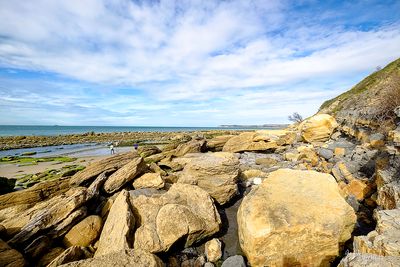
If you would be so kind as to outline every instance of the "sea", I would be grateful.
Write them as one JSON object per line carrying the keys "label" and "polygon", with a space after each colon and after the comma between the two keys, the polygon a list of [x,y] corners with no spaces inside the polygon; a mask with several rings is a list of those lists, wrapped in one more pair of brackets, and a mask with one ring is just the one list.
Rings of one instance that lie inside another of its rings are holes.
{"label": "sea", "polygon": [[75,134],[80,134],[90,132],[100,133],[123,132],[168,132],[191,131],[214,130],[243,130],[266,129],[273,129],[278,128],[274,125],[265,127],[249,126],[240,126],[208,127],[170,127],[148,126],[60,126],[56,125],[52,126],[23,125],[0,125],[0,136],[51,136]]}

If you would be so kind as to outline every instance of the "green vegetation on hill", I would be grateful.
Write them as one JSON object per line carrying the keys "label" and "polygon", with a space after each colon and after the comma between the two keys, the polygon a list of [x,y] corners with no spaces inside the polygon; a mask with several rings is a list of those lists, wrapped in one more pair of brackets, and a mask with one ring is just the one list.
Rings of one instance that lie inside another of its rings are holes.
{"label": "green vegetation on hill", "polygon": [[[373,87],[380,87],[378,83],[382,82],[384,80],[393,75],[398,77],[400,74],[400,58],[385,66],[387,67],[375,72],[364,79],[348,91],[332,99],[326,101],[320,106],[320,111],[327,109],[330,113],[334,115],[344,107],[343,103],[347,100],[353,100],[355,105],[357,105],[357,97],[358,95],[371,89],[376,89]],[[330,106],[335,103],[338,105],[330,109]]]}

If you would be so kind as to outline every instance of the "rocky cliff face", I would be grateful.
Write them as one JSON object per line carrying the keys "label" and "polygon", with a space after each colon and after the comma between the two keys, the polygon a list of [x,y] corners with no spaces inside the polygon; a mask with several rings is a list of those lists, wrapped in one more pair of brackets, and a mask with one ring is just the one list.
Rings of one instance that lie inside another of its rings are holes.
{"label": "rocky cliff face", "polygon": [[377,130],[383,132],[387,131],[395,128],[396,120],[395,108],[400,105],[400,59],[395,60],[384,68],[371,74],[351,89],[335,98],[327,101],[322,105],[318,113],[323,114],[329,114],[333,115],[341,126],[342,130],[351,135],[361,139],[367,138],[370,133]]}

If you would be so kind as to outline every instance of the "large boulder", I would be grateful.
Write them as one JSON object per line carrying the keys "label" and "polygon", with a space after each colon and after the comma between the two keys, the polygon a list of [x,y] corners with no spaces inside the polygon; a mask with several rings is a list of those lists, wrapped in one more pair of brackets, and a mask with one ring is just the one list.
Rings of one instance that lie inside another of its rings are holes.
{"label": "large boulder", "polygon": [[96,252],[94,256],[97,257],[103,256],[103,255],[128,249],[132,247],[133,229],[135,225],[135,219],[132,212],[130,205],[129,198],[129,193],[125,190],[120,192],[112,205],[99,239]]}
{"label": "large boulder", "polygon": [[372,254],[350,253],[347,256],[341,260],[338,266],[339,267],[366,267],[364,266],[373,267],[389,267],[400,266],[400,257],[390,256],[380,256]]}
{"label": "large boulder", "polygon": [[85,247],[90,245],[96,240],[100,233],[102,225],[102,220],[100,216],[92,215],[87,217],[80,222],[71,229],[64,237],[63,242],[67,247],[74,246],[81,246]]}
{"label": "large boulder", "polygon": [[145,172],[147,166],[141,157],[136,157],[136,158],[132,160],[128,163],[115,172],[108,178],[104,184],[104,190],[108,193],[112,193],[117,191],[118,190],[128,182],[132,180],[136,177],[140,175]]}
{"label": "large boulder", "polygon": [[129,249],[130,250],[124,250],[117,252],[115,252],[98,257],[84,260],[77,261],[62,265],[64,267],[92,267],[94,266],[99,267],[122,266],[148,267],[163,267],[164,265],[162,261],[155,255],[145,251]]}
{"label": "large boulder", "polygon": [[222,151],[223,147],[228,140],[235,136],[236,135],[220,135],[222,136],[217,136],[209,140],[207,140],[207,146],[208,150],[216,152],[217,151]]}
{"label": "large boulder", "polygon": [[70,183],[74,185],[79,185],[95,177],[104,172],[116,170],[120,168],[128,163],[134,159],[137,158],[137,154],[130,152],[131,153],[126,153],[114,155],[115,156],[108,157],[102,160],[94,162],[90,164],[83,170],[77,173],[70,178]]}
{"label": "large boulder", "polygon": [[233,153],[223,152],[215,152],[217,153],[190,154],[186,157],[179,160],[184,162],[185,166],[179,177],[178,183],[192,184],[200,187],[205,190],[221,205],[226,203],[237,194],[238,189],[236,184],[239,173],[239,161]]}
{"label": "large boulder", "polygon": [[252,190],[243,200],[238,211],[237,217],[239,228],[239,236],[240,244],[249,261],[252,266],[288,266],[292,265],[313,266],[327,266],[332,259],[339,255],[339,246],[350,238],[356,219],[353,209],[346,202],[340,194],[336,181],[331,175],[310,171],[301,171],[286,169],[282,169],[271,173],[260,186]]}
{"label": "large boulder", "polygon": [[205,151],[206,145],[206,141],[203,139],[198,140],[194,139],[186,143],[181,144],[176,148],[174,152],[174,156],[179,157],[183,156],[189,153],[196,153]]}
{"label": "large boulder", "polygon": [[140,195],[131,197],[132,206],[138,223],[134,238],[134,249],[142,249],[153,253],[157,252],[168,251],[177,241],[187,247],[204,238],[210,236],[219,231],[221,221],[217,210],[212,199],[206,191],[196,186],[184,184],[173,184],[167,193],[150,196]]}
{"label": "large boulder", "polygon": [[361,253],[368,253],[380,255],[385,256],[389,255],[392,256],[400,256],[400,209],[394,209],[392,210],[381,210],[376,212],[375,216],[377,223],[375,231],[370,232],[367,236],[358,236],[354,237],[354,252]]}
{"label": "large boulder", "polygon": [[296,141],[296,133],[291,131],[281,130],[261,130],[253,132],[245,132],[237,136],[230,138],[225,144],[222,151],[227,152],[233,152],[256,151],[260,151],[273,150],[279,147],[279,146],[291,144]]}
{"label": "large boulder", "polygon": [[315,142],[323,142],[328,140],[337,126],[338,124],[335,119],[335,118],[327,114],[319,114],[307,119],[300,124],[299,127],[301,134],[302,138],[306,141],[310,143]]}

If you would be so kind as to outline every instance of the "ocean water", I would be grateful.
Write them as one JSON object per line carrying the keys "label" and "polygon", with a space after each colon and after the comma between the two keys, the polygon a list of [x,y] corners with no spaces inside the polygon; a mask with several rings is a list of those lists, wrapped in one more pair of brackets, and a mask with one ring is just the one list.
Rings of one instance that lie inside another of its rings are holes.
{"label": "ocean water", "polygon": [[50,136],[74,134],[78,134],[90,132],[94,131],[96,133],[125,132],[170,132],[189,131],[212,130],[227,130],[264,129],[269,129],[269,127],[197,127],[152,127],[144,126],[146,127],[138,126],[56,126],[42,126],[20,125],[0,125],[0,136]]}

